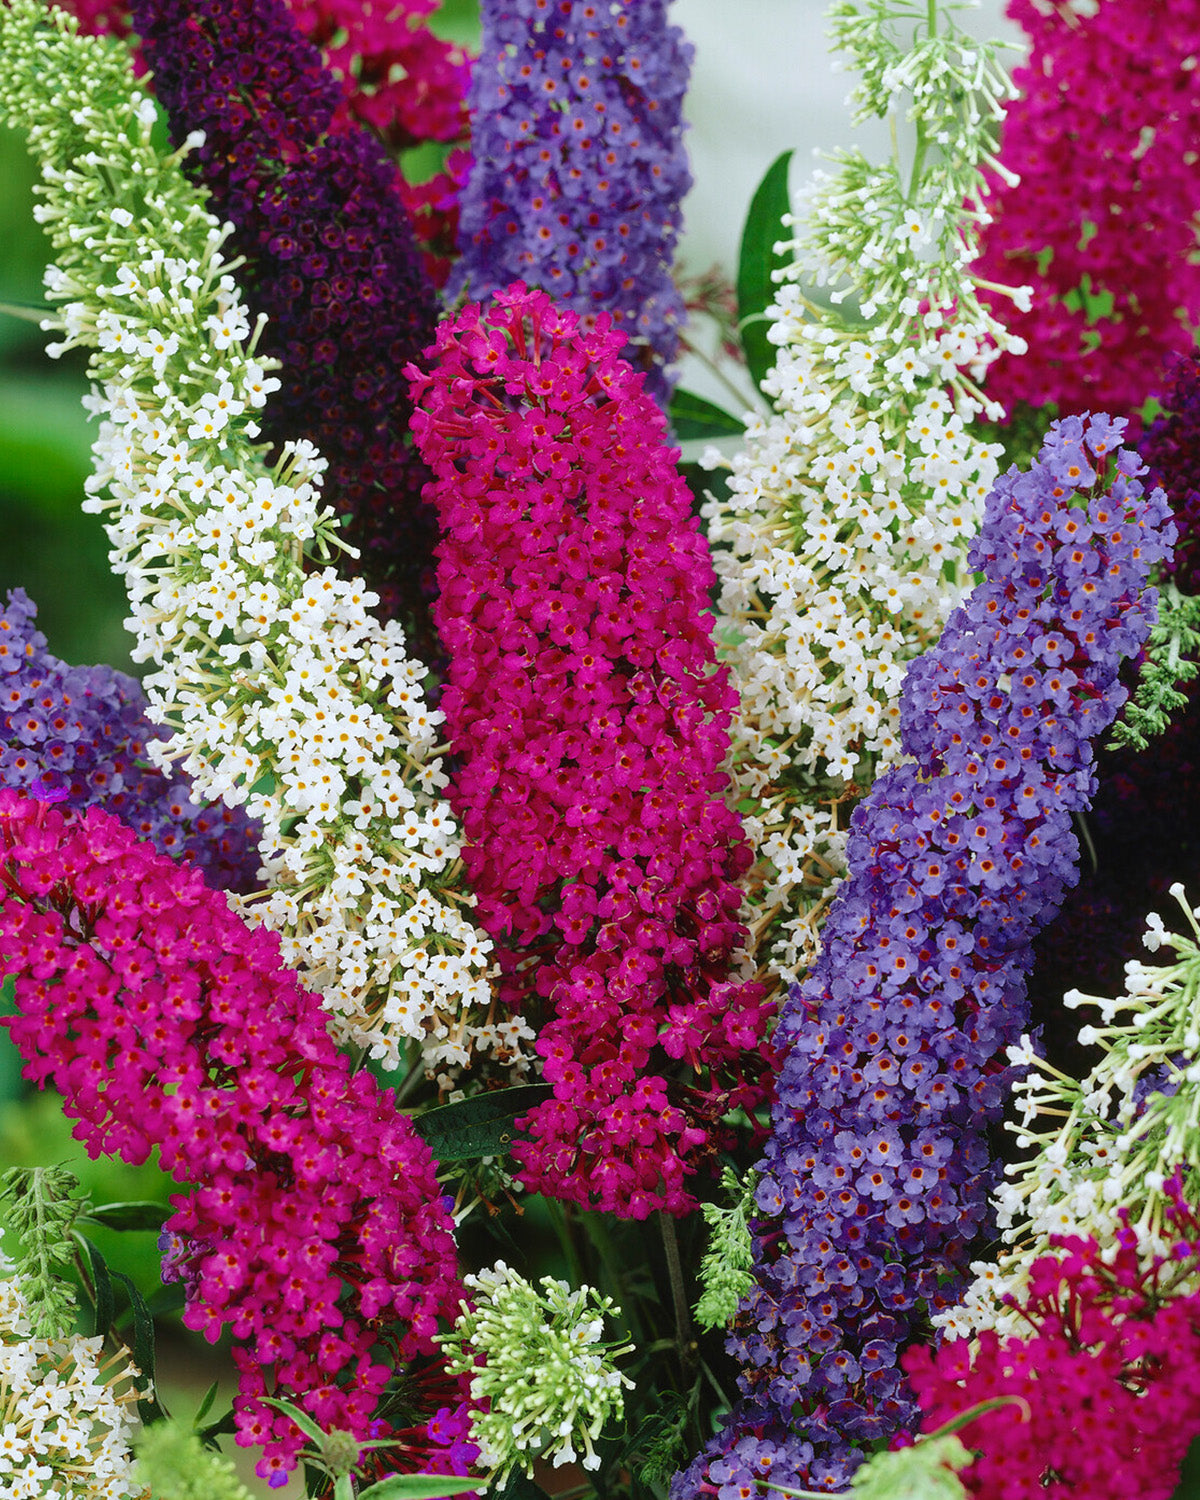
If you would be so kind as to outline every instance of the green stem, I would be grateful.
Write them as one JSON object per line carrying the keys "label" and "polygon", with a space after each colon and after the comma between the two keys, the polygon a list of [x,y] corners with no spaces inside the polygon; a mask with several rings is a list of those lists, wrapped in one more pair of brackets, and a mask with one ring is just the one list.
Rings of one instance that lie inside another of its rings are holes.
{"label": "green stem", "polygon": [[694,1381],[698,1356],[698,1348],[693,1331],[690,1312],[683,1282],[683,1273],[674,1218],[661,1210],[658,1214],[670,1280],[682,1374],[684,1387],[690,1386]]}

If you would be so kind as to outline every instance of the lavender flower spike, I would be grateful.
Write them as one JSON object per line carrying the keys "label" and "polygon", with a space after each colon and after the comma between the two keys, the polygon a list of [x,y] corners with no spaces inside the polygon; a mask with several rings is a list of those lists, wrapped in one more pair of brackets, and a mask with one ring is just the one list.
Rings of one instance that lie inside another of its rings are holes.
{"label": "lavender flower spike", "polygon": [[1092,741],[1110,725],[1126,695],[1117,670],[1146,638],[1156,601],[1146,579],[1176,538],[1164,493],[1143,491],[1137,455],[1117,447],[1125,423],[1098,415],[1055,423],[1030,474],[1012,470],[994,485],[968,565],[986,578],[951,617],[938,645],[909,668],[902,693],[902,748],[916,759],[883,774],[854,816],[847,853],[850,872],[824,927],[822,954],[784,1012],[775,1039],[786,1051],[757,1200],[756,1286],[743,1303],[728,1346],[742,1364],[742,1400],[720,1433],[673,1488],[677,1500],[704,1492],[741,1500],[765,1477],[774,1485],[841,1488],[871,1445],[916,1420],[918,1412],[895,1357],[924,1328],[929,1313],[956,1300],[996,1175],[984,1132],[1000,1111],[1006,1084],[1005,1050],[1026,1026],[1025,986],[1033,940],[1076,877],[1072,812],[1086,807],[1095,788]]}
{"label": "lavender flower spike", "polygon": [[670,274],[681,221],[680,204],[692,183],[682,142],[682,108],[693,50],[666,18],[668,0],[482,0],[482,52],[475,66],[470,96],[475,164],[463,194],[460,224],[461,260],[452,272],[448,291],[481,301],[517,280],[541,288],[588,319],[607,310],[628,341],[622,355],[638,370],[647,371],[649,392],[665,407],[673,381],[666,369],[677,357],[685,309]]}
{"label": "lavender flower spike", "polygon": [[244,893],[254,888],[259,865],[258,830],[243,810],[193,801],[189,777],[167,775],[146,763],[146,744],[169,736],[146,717],[147,701],[137,680],[105,666],[71,667],[49,653],[46,638],[35,626],[36,608],[22,589],[9,591],[7,607],[0,611],[0,787],[23,791],[79,809],[100,805],[164,854],[187,858],[200,869],[210,887]]}

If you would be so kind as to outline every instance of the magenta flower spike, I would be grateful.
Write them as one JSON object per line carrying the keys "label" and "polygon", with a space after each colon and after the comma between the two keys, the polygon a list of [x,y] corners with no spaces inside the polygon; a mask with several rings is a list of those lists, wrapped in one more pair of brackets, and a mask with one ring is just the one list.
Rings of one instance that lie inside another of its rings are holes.
{"label": "magenta flower spike", "polygon": [[0,790],[0,948],[16,984],[16,1015],[5,1022],[32,1082],[56,1086],[90,1156],[107,1153],[137,1165],[157,1149],[162,1168],[192,1190],[177,1196],[165,1230],[168,1275],[183,1281],[188,1296],[183,1322],[214,1342],[230,1328],[239,1376],[237,1440],[265,1446],[258,1473],[278,1484],[295,1465],[302,1437],[289,1419],[262,1404],[264,1395],[285,1394],[324,1425],[368,1436],[377,1403],[396,1362],[434,1353],[438,1321],[455,1317],[461,1293],[450,1217],[428,1148],[368,1073],[355,1073],[329,1037],[321,1005],[280,962],[278,937],[246,925],[198,875],[157,853],[99,808],[80,813]]}
{"label": "magenta flower spike", "polygon": [[990,216],[974,272],[981,284],[1031,285],[1033,303],[1024,313],[999,300],[1009,332],[1028,342],[1027,354],[1001,356],[988,372],[985,394],[1011,410],[1015,402],[1056,403],[1060,415],[1099,408],[1130,416],[1156,391],[1146,389],[1147,374],[1165,380],[1165,356],[1190,351],[1200,315],[1200,267],[1195,258],[1195,217],[1200,208],[1200,179],[1193,164],[1200,147],[1200,72],[1193,66],[1200,19],[1198,0],[1106,0],[1088,6],[1009,0],[1007,11],[1029,36],[1029,60],[1013,72],[1019,97],[1007,105],[998,150],[1001,173],[991,176]]}
{"label": "magenta flower spike", "polygon": [[482,922],[500,952],[504,1000],[544,1019],[537,1046],[556,1097],[528,1117],[530,1140],[516,1148],[527,1187],[638,1219],[659,1208],[681,1214],[694,1205],[683,1179],[715,1139],[714,1123],[727,1109],[763,1100],[768,1012],[761,985],[735,976],[731,966],[743,937],[737,879],[750,860],[723,768],[734,696],[725,667],[717,667],[706,606],[713,571],[660,412],[620,353],[624,338],[605,316],[588,331],[577,314],[518,284],[440,328],[427,377],[413,368],[416,439],[435,476],[429,488],[446,538],[439,547],[437,624],[450,661],[441,707],[458,769],[450,794],[467,840],[463,855]]}

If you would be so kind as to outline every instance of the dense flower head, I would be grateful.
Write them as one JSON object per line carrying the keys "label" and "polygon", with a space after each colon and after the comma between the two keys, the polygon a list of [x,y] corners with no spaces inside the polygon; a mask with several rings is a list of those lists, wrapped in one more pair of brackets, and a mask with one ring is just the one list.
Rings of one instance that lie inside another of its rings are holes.
{"label": "dense flower head", "polygon": [[996,1397],[1025,1398],[980,1415],[963,1434],[976,1459],[960,1476],[969,1494],[987,1500],[1050,1500],[1084,1495],[1090,1500],[1124,1500],[1133,1493],[1150,1500],[1167,1500],[1176,1493],[1184,1454],[1200,1429],[1200,1294],[1195,1290],[1200,1264],[1200,1222],[1175,1181],[1168,1251],[1148,1259],[1138,1253],[1137,1237],[1126,1228],[1111,1242],[1090,1236],[1055,1236],[1053,1249],[1034,1263],[1028,1286],[1015,1306],[1017,1330],[1003,1337],[989,1328],[975,1340],[958,1339],[906,1351],[903,1362],[921,1405],[926,1431],[969,1407]]}
{"label": "dense flower head", "polygon": [[7,607],[0,613],[0,786],[16,789],[35,788],[77,809],[100,804],[161,852],[185,857],[201,869],[212,887],[246,892],[254,886],[259,864],[255,831],[242,809],[196,803],[186,776],[169,774],[144,762],[146,744],[166,736],[146,718],[146,699],[135,679],[107,667],[70,667],[49,653],[45,636],[35,628],[36,609],[22,589],[9,591]]}
{"label": "dense flower head", "polygon": [[460,1296],[451,1223],[428,1149],[368,1073],[355,1073],[329,1037],[320,1004],[282,965],[276,936],[248,926],[193,872],[154,852],[98,808],[78,814],[6,790],[0,795],[0,944],[16,983],[16,1016],[5,1023],[32,1082],[56,1086],[87,1150],[140,1164],[157,1148],[162,1168],[193,1191],[176,1197],[166,1228],[173,1243],[172,1268],[188,1289],[184,1322],[214,1342],[228,1326],[237,1341],[239,1440],[267,1445],[260,1473],[283,1473],[293,1465],[300,1438],[290,1421],[264,1407],[259,1398],[275,1389],[288,1392],[322,1424],[365,1434],[391,1369],[371,1352],[380,1343],[396,1361],[431,1352],[439,1317],[455,1315]]}
{"label": "dense flower head", "polygon": [[1145,381],[1168,352],[1188,352],[1200,314],[1200,267],[1193,254],[1200,185],[1192,164],[1200,147],[1200,74],[1193,65],[1200,7],[1196,0],[1106,0],[1088,5],[1009,0],[1007,11],[1029,36],[1029,60],[1013,74],[1020,91],[1005,114],[979,273],[996,281],[1032,284],[1032,305],[1007,321],[1030,346],[1026,358],[1002,357],[989,372],[986,392],[1009,408],[1021,399],[1036,407],[1052,401],[1063,414],[1101,407],[1125,415],[1139,410],[1149,394]]}
{"label": "dense flower head", "polygon": [[321,48],[325,60],[346,91],[345,108],[368,126],[395,152],[427,141],[454,142],[469,134],[465,98],[470,76],[470,62],[462,47],[435,35],[423,22],[439,9],[439,0],[392,0],[378,8],[361,0],[288,0],[288,7],[301,31]]}
{"label": "dense flower head", "polygon": [[682,143],[682,106],[693,49],[667,20],[667,0],[483,0],[481,56],[475,65],[470,96],[475,164],[462,196],[460,235],[462,255],[451,276],[450,291],[483,300],[518,279],[540,286],[588,319],[606,310],[625,339],[624,357],[649,375],[648,387],[664,403],[670,386],[666,369],[676,357],[685,310],[671,273],[683,197],[692,183]]}
{"label": "dense flower head", "polygon": [[854,814],[847,851],[849,872],[823,929],[823,951],[783,1014],[774,1041],[786,1051],[757,1200],[756,1289],[746,1298],[728,1346],[741,1360],[744,1401],[677,1490],[688,1495],[720,1466],[722,1500],[733,1500],[747,1474],[775,1474],[771,1442],[784,1443],[786,1472],[806,1469],[809,1483],[842,1484],[866,1447],[911,1420],[915,1408],[895,1362],[896,1351],[961,1284],[971,1241],[985,1228],[994,1175],[985,1131],[1004,1105],[1005,1053],[1025,1024],[1025,982],[1034,934],[1052,918],[1073,875],[1077,843],[1071,820],[1094,790],[1091,741],[1110,724],[1126,694],[1116,674],[1147,634],[1152,607],[1145,581],[1175,535],[1163,493],[1144,493],[1136,454],[1117,447],[1124,425],[1102,415],[1054,424],[1032,472],[1009,471],[994,487],[967,565],[986,576],[950,619],[937,647],[909,667],[901,697],[901,744],[912,761],[884,772]]}
{"label": "dense flower head", "polygon": [[152,763],[178,762],[203,798],[217,798],[261,821],[266,891],[253,897],[251,916],[281,933],[285,957],[321,995],[340,1031],[394,1069],[411,1047],[427,1068],[460,1067],[481,1047],[504,1066],[523,1067],[519,1018],[492,1025],[486,941],[470,921],[471,899],[460,891],[456,827],[444,799],[436,715],[425,701],[426,666],[406,652],[402,626],[373,617],[377,596],[328,565],[336,542],[336,520],[320,500],[324,462],[310,442],[288,442],[270,464],[256,419],[278,383],[255,357],[255,333],[223,249],[227,234],[204,208],[204,197],[154,141],[155,107],[134,85],[125,48],[78,33],[74,20],[36,0],[11,0],[0,13],[0,108],[23,127],[43,175],[36,217],[46,224],[58,260],[46,272],[47,296],[60,306],[43,324],[66,335],[50,352],[84,346],[94,386],[85,404],[101,419],[84,509],[105,515],[112,567],[127,582],[135,660],[154,663],[144,682],[152,718],[174,730],[170,744],[147,743]]}
{"label": "dense flower head", "polygon": [[465,831],[464,859],[483,923],[498,948],[505,999],[546,1014],[537,1045],[556,1098],[531,1115],[533,1141],[518,1148],[528,1186],[638,1218],[661,1206],[678,1213],[692,1204],[681,1183],[689,1160],[709,1137],[704,1123],[758,1097],[767,1014],[760,985],[730,977],[731,953],[744,936],[736,878],[749,858],[722,769],[733,697],[726,670],[716,668],[706,606],[711,566],[658,409],[620,353],[622,336],[603,315],[589,331],[578,315],[515,283],[484,312],[472,304],[441,330],[428,377],[414,371],[416,438],[435,476],[430,490],[440,514],[438,623],[451,663],[441,705],[458,769],[450,794]]}
{"label": "dense flower head", "polygon": [[356,119],[378,136],[392,154],[431,140],[456,146],[444,168],[418,184],[400,175],[397,184],[423,255],[426,270],[437,286],[444,282],[456,253],[460,194],[471,159],[462,148],[470,137],[466,102],[472,67],[463,48],[434,34],[423,20],[438,9],[439,0],[397,0],[378,8],[361,0],[286,0],[299,28],[320,48],[327,66],[342,85],[344,97],[333,128],[347,127]]}
{"label": "dense flower head", "polygon": [[9,1500],[37,1500],[50,1494],[58,1500],[145,1500],[149,1494],[131,1473],[136,1373],[125,1349],[114,1359],[105,1358],[102,1339],[75,1336],[53,1341],[32,1336],[31,1306],[12,1260],[0,1252],[0,1492]]}
{"label": "dense flower head", "polygon": [[463,1280],[476,1297],[473,1307],[464,1306],[451,1334],[442,1336],[449,1368],[468,1378],[475,1407],[471,1431],[480,1451],[480,1463],[494,1472],[493,1483],[501,1485],[512,1470],[532,1473],[535,1459],[551,1460],[555,1468],[579,1461],[587,1471],[601,1467],[594,1443],[606,1425],[619,1420],[624,1410],[624,1390],[633,1383],[615,1368],[614,1361],[634,1348],[603,1343],[604,1318],[620,1311],[588,1285],[573,1290],[567,1283],[548,1275],[539,1279],[540,1290],[502,1261]]}
{"label": "dense flower head", "polygon": [[281,386],[263,424],[268,439],[310,439],[328,459],[325,496],[343,518],[342,537],[361,549],[362,574],[380,596],[382,613],[425,630],[424,595],[431,585],[432,517],[419,494],[426,475],[408,440],[409,399],[401,370],[431,338],[437,304],[421,267],[393,167],[380,145],[361,129],[338,132],[332,126],[342,98],[338,83],[323,66],[319,50],[301,35],[283,0],[133,0],[133,19],[176,145],[200,131],[204,140],[187,158],[188,169],[208,189],[211,212],[234,225],[231,246],[246,261],[239,274],[251,308],[268,316],[261,351],[281,360]]}

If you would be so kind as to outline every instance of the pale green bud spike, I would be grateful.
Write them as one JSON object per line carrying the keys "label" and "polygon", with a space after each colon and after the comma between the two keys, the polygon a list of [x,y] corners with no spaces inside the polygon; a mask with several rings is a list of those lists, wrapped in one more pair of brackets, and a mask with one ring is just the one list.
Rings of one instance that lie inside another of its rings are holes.
{"label": "pale green bud spike", "polygon": [[615,1369],[613,1361],[632,1350],[632,1344],[615,1347],[600,1340],[605,1317],[616,1311],[612,1302],[587,1286],[573,1292],[566,1283],[547,1276],[540,1280],[541,1292],[501,1261],[492,1269],[464,1278],[465,1285],[479,1295],[474,1310],[464,1309],[451,1334],[441,1337],[450,1371],[471,1377],[471,1398],[490,1403],[490,1412],[477,1409],[472,1419],[472,1439],[480,1446],[480,1464],[494,1469],[497,1482],[515,1468],[531,1473],[535,1458],[545,1457],[557,1467],[577,1460],[589,1471],[599,1467],[600,1459],[593,1446],[605,1425],[623,1416],[623,1390],[633,1384]]}
{"label": "pale green bud spike", "polygon": [[730,1168],[726,1167],[722,1172],[721,1186],[735,1201],[727,1210],[715,1204],[702,1204],[702,1211],[710,1229],[710,1243],[701,1263],[699,1274],[704,1290],[694,1310],[697,1323],[707,1330],[726,1326],[734,1319],[740,1299],[753,1287],[754,1279],[750,1271],[754,1260],[747,1216],[752,1212],[758,1177],[753,1171],[744,1187]]}
{"label": "pale green bud spike", "polygon": [[0,1202],[3,1206],[5,1227],[11,1230],[20,1244],[15,1258],[16,1274],[29,1307],[31,1330],[35,1337],[54,1340],[64,1337],[75,1328],[76,1297],[73,1285],[61,1275],[61,1269],[70,1265],[75,1252],[70,1230],[81,1208],[78,1179],[63,1166],[29,1168],[10,1167],[0,1179]]}

